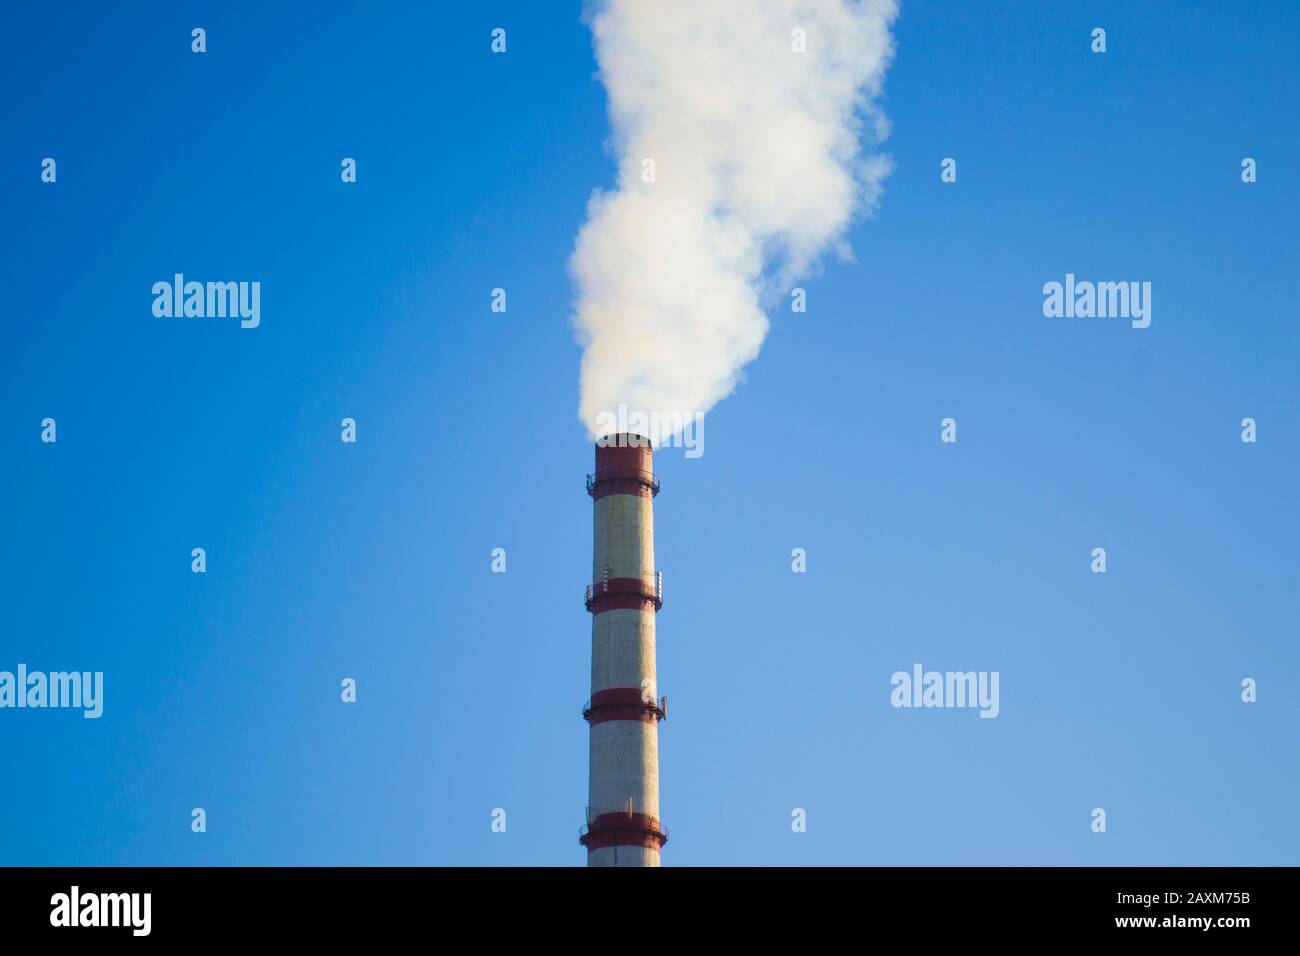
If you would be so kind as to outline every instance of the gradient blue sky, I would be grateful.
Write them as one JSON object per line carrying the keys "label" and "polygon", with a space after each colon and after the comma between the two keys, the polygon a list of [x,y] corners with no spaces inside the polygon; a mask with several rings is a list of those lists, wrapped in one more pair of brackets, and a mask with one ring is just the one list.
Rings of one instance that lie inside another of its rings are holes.
{"label": "gradient blue sky", "polygon": [[[580,599],[590,568],[589,446],[577,418],[577,362],[566,261],[592,189],[612,182],[605,103],[578,3],[2,5],[0,19],[3,362],[0,375],[2,668],[104,670],[107,710],[98,722],[67,711],[0,711],[0,864],[574,864],[586,861],[576,839],[586,799],[589,620]],[[1295,4],[904,4],[885,92],[895,163],[876,218],[852,230],[855,259],[808,278],[809,312],[780,312],[746,383],[708,416],[703,458],[662,451],[655,529],[668,600],[659,620],[660,689],[672,699],[660,746],[666,864],[1292,864],[1300,862],[1297,652],[1300,431],[1295,293],[1300,17]],[[1001,715],[891,709],[889,675],[918,661],[931,668],[1001,671]],[[152,317],[150,285],[172,276],[262,281],[262,327]],[[1041,286],[1065,276],[1153,282],[1153,324],[1043,318]],[[359,183],[339,183],[341,157],[358,158]],[[359,703],[339,703],[341,677],[359,680]],[[959,420],[958,445],[939,443],[942,417]],[[1094,546],[1109,549],[1109,573],[1088,573]],[[488,311],[492,287],[509,289],[509,313]],[[959,183],[939,183],[942,157],[958,158]],[[509,54],[488,52],[494,26],[509,30]],[[358,445],[338,441],[343,416],[359,421]],[[1241,157],[1258,159],[1259,183],[1240,183]],[[1242,677],[1259,680],[1259,703],[1239,702]],[[1088,51],[1093,26],[1108,29],[1109,53]],[[1238,440],[1243,416],[1259,420],[1258,444]],[[509,573],[489,573],[492,548],[508,549]],[[58,159],[58,184],[38,180],[43,156]],[[38,441],[43,417],[58,419],[58,444]],[[194,25],[207,28],[209,53],[189,52]],[[808,573],[790,573],[791,548],[808,549]],[[189,572],[194,546],[208,549],[208,574]],[[791,808],[807,809],[808,833],[791,833]],[[190,833],[195,806],[207,808],[209,832]],[[1107,808],[1109,832],[1089,831],[1095,806]],[[489,831],[494,806],[508,810],[506,834]]]}

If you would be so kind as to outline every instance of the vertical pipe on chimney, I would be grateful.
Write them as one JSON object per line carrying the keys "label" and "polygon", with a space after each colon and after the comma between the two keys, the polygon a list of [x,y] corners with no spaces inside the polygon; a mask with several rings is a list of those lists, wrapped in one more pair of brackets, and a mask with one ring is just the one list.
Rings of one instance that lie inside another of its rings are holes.
{"label": "vertical pipe on chimney", "polygon": [[590,725],[590,754],[588,820],[579,841],[588,849],[588,866],[658,866],[667,834],[659,819],[658,755],[658,723],[664,715],[656,684],[655,617],[662,604],[661,585],[654,563],[652,499],[659,489],[652,468],[652,450],[646,438],[624,432],[597,443],[595,474],[588,479],[588,490],[594,500],[593,581],[603,585],[590,591],[587,605],[592,614],[591,700],[583,712]]}

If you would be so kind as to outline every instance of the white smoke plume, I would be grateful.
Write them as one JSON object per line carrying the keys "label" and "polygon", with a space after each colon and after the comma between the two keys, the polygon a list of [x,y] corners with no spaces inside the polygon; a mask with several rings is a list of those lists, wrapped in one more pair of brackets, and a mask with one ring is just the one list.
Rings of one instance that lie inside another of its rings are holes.
{"label": "white smoke plume", "polygon": [[[705,412],[735,389],[744,365],[756,357],[769,326],[762,305],[789,294],[789,282],[813,269],[827,251],[848,256],[842,235],[856,217],[871,212],[891,163],[870,148],[888,133],[876,103],[893,47],[889,29],[898,8],[894,0],[696,0],[690,3],[649,0],[600,0],[587,8],[602,82],[606,85],[618,170],[618,190],[595,193],[569,265],[578,291],[576,324],[583,353],[580,416],[595,439],[600,413],[614,413],[621,404],[644,413]],[[646,182],[647,159],[653,161],[654,181]]]}

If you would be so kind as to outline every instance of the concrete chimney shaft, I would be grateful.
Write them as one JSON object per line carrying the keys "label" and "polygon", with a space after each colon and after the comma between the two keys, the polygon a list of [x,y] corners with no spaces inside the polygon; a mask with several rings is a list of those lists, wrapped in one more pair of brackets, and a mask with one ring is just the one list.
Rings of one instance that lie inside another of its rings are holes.
{"label": "concrete chimney shaft", "polygon": [[595,474],[587,477],[588,492],[594,500],[594,562],[585,602],[592,615],[591,698],[583,712],[590,725],[590,761],[587,821],[579,840],[588,850],[588,866],[657,866],[668,833],[659,820],[658,723],[665,715],[656,680],[655,621],[663,599],[654,561],[652,500],[660,488],[652,470],[652,447],[643,437],[626,433],[607,437],[597,444]]}

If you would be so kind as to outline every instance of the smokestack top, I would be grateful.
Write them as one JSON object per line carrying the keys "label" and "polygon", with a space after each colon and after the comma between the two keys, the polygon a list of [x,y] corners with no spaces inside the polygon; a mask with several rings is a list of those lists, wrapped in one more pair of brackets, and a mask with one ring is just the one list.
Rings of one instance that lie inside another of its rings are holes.
{"label": "smokestack top", "polygon": [[651,470],[653,451],[650,440],[636,433],[625,432],[604,436],[596,442],[595,462],[597,478],[609,470]]}
{"label": "smokestack top", "polygon": [[596,441],[595,458],[595,474],[588,477],[587,485],[589,494],[598,499],[610,494],[647,494],[652,496],[658,493],[659,483],[653,472],[653,449],[649,439],[636,433],[625,432],[603,436]]}

